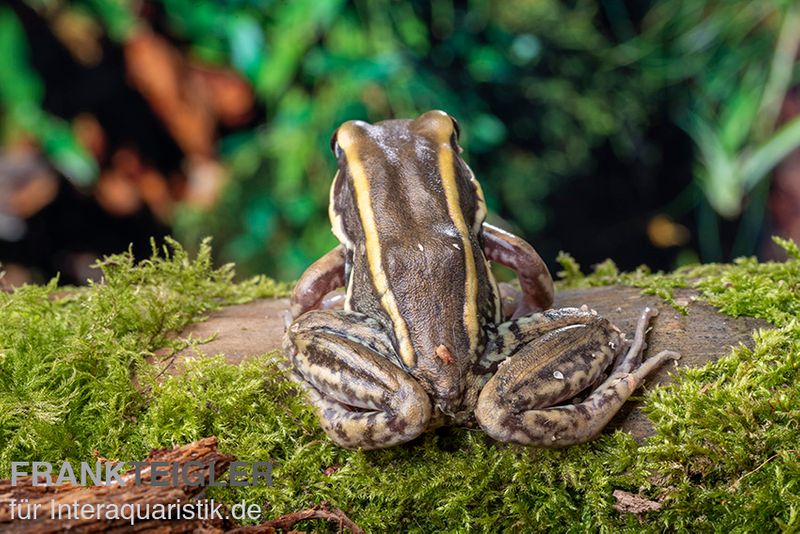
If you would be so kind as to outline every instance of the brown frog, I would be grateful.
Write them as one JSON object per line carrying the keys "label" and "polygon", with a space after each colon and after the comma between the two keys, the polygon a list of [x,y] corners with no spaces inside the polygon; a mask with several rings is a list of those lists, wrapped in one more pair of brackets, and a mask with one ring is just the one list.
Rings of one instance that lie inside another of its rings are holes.
{"label": "brown frog", "polygon": [[[553,283],[544,262],[528,242],[484,222],[486,209],[481,187],[460,155],[458,123],[443,111],[430,111],[413,120],[392,120],[371,124],[360,121],[344,122],[333,136],[331,146],[340,167],[331,185],[329,215],[339,245],[308,268],[296,286],[292,299],[292,321],[284,337],[284,347],[292,364],[294,377],[304,388],[330,438],[342,447],[371,449],[388,447],[412,440],[428,429],[444,424],[477,424],[496,440],[547,447],[559,447],[588,441],[599,433],[646,376],[664,362],[680,356],[667,350],[641,363],[646,325],[655,312],[644,310],[632,343],[606,319],[585,308],[548,309],[553,303]],[[504,312],[501,293],[489,267],[490,260],[516,270],[522,290],[519,300]],[[323,298],[334,289],[345,286],[343,309],[324,309]],[[568,402],[587,390],[589,394],[580,402]]]}

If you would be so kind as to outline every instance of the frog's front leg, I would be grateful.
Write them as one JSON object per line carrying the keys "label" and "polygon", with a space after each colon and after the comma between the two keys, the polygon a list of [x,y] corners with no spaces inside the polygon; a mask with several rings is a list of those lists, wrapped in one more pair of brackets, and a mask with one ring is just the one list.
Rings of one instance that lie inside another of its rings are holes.
{"label": "frog's front leg", "polygon": [[[616,328],[606,320],[590,312],[573,309],[551,310],[573,316],[573,324],[555,329],[532,341],[527,332],[542,329],[540,314],[515,320],[500,326],[505,352],[513,354],[499,366],[496,374],[490,379],[481,392],[475,414],[478,421],[485,431],[497,440],[546,447],[561,447],[588,441],[597,436],[646,376],[666,361],[680,357],[676,352],[664,351],[641,364],[645,333],[648,322],[657,312],[648,308],[642,313],[633,342],[629,344]],[[572,398],[596,382],[609,365],[614,364],[610,376],[580,404],[556,405]]]}
{"label": "frog's front leg", "polygon": [[517,274],[522,292],[521,302],[513,306],[513,317],[520,317],[541,310],[549,308],[553,303],[554,293],[552,278],[544,262],[532,246],[522,238],[486,223],[482,227],[483,245],[484,253],[488,259],[513,269]]}
{"label": "frog's front leg", "polygon": [[346,251],[344,246],[340,244],[320,258],[307,268],[295,286],[291,299],[291,318],[294,319],[306,312],[319,307],[328,293],[344,285],[345,281],[345,259]]}
{"label": "frog's front leg", "polygon": [[372,449],[388,447],[414,439],[425,430],[431,417],[431,404],[428,396],[420,384],[395,363],[398,358],[387,335],[377,321],[359,313],[337,310],[306,312],[290,326],[284,339],[284,348],[294,367],[294,377],[303,386],[316,410],[322,427],[332,440],[342,447]]}

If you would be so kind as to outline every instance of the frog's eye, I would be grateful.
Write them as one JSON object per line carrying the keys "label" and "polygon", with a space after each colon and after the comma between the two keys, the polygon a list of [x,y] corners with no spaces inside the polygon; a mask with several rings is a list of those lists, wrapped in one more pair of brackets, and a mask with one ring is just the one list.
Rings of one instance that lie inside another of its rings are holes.
{"label": "frog's eye", "polygon": [[460,126],[458,122],[454,117],[450,116],[449,117],[453,124],[453,134],[452,139],[455,145],[458,141],[460,136]]}
{"label": "frog's eye", "polygon": [[342,150],[337,140],[338,128],[333,134],[330,140],[330,147],[332,152],[338,160],[342,154]]}
{"label": "frog's eye", "polygon": [[450,141],[452,145],[457,151],[459,153],[461,153],[463,149],[460,147],[459,143],[460,131],[460,127],[458,122],[453,116],[449,116],[452,122],[453,126],[453,132]]}

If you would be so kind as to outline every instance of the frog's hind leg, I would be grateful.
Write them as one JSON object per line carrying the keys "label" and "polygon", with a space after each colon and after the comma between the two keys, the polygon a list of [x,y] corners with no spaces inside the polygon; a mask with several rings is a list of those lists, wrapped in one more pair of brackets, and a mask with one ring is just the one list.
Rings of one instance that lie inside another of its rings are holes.
{"label": "frog's hind leg", "polygon": [[307,312],[290,326],[284,339],[284,348],[293,365],[293,377],[305,390],[318,415],[322,427],[332,440],[342,447],[372,449],[393,446],[413,439],[424,431],[431,416],[431,403],[422,386],[395,363],[396,356],[388,337],[376,321],[356,312],[327,310]]}
{"label": "frog's hind leg", "polygon": [[473,374],[480,376],[485,376],[486,380],[497,371],[498,366],[510,357],[514,356],[531,343],[551,332],[564,328],[593,322],[597,320],[597,314],[586,307],[580,309],[572,308],[551,309],[543,312],[535,313],[501,323],[494,331],[490,332],[486,349],[473,368]]}
{"label": "frog's hind leg", "polygon": [[[518,347],[481,391],[476,410],[476,418],[485,431],[497,440],[547,447],[561,447],[584,442],[597,436],[647,375],[666,361],[679,358],[678,353],[663,351],[640,365],[648,321],[657,313],[647,308],[641,315],[633,341],[629,345],[618,330],[605,319],[595,316],[591,319],[573,309],[576,324],[550,331],[538,339]],[[590,386],[616,360],[609,376],[580,404],[557,405]]]}

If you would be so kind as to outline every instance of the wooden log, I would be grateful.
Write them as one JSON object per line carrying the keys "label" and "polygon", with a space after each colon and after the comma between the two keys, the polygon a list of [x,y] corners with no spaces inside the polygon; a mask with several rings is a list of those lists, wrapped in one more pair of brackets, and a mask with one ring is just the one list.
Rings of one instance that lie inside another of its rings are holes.
{"label": "wooden log", "polygon": [[[741,344],[752,346],[754,329],[770,327],[765,321],[746,317],[732,318],[721,313],[709,305],[697,300],[697,292],[690,289],[679,289],[674,292],[675,299],[688,308],[688,315],[683,315],[657,296],[643,295],[640,289],[626,286],[607,286],[602,287],[568,290],[557,292],[554,307],[579,307],[585,304],[610,320],[624,332],[632,334],[642,309],[646,306],[657,308],[661,314],[652,322],[652,329],[648,336],[645,358],[664,350],[675,350],[682,354],[677,367],[699,367],[728,353],[732,347]],[[273,350],[280,349],[284,326],[281,313],[289,307],[287,299],[263,299],[246,304],[231,306],[211,314],[206,321],[190,325],[179,335],[202,339],[213,337],[212,341],[183,351],[171,358],[155,363],[161,366],[164,372],[179,372],[186,357],[223,354],[229,363],[237,364],[248,358]],[[641,402],[629,401],[607,427],[609,432],[622,427],[639,440],[653,433],[653,427],[641,409]],[[645,388],[669,382],[676,366],[669,363],[647,378]]]}

